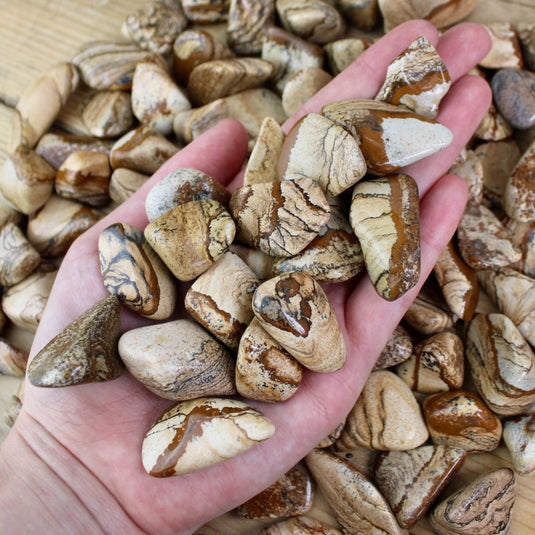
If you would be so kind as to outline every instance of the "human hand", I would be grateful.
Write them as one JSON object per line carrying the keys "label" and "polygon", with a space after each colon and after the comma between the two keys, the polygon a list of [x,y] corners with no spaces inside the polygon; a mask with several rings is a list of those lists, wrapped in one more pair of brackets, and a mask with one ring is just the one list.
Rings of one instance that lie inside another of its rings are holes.
{"label": "human hand", "polygon": [[[299,114],[318,112],[324,104],[349,98],[373,98],[383,82],[388,63],[421,34],[434,44],[449,70],[453,85],[442,103],[438,120],[450,128],[455,138],[448,148],[405,169],[418,183],[421,199],[421,278],[418,285],[394,303],[380,298],[366,276],[325,288],[336,314],[348,349],[348,360],[341,370],[328,374],[305,373],[301,387],[289,401],[277,404],[253,403],[275,424],[275,436],[232,460],[195,473],[164,479],[149,477],[141,463],[141,443],[152,422],[172,403],[157,397],[127,374],[105,384],[89,384],[63,389],[39,389],[27,383],[22,411],[2,449],[0,468],[4,483],[0,485],[0,499],[7,526],[16,521],[48,530],[82,533],[187,533],[260,492],[295,464],[342,421],[355,402],[383,346],[419,290],[455,230],[466,202],[467,187],[463,179],[445,174],[474,131],[490,103],[490,91],[482,79],[464,74],[485,55],[490,45],[487,32],[477,25],[461,24],[440,36],[432,24],[413,20],[391,31],[309,101]],[[125,222],[141,229],[147,224],[143,199],[153,184],[177,167],[196,167],[224,183],[232,190],[240,186],[238,172],[246,153],[247,138],[239,123],[225,120],[170,159],[137,194],[79,238],[65,257],[35,337],[33,355],[69,323],[106,294],[100,274],[97,246],[98,234],[113,222]],[[121,329],[126,330],[148,321],[124,311]],[[20,493],[27,492],[21,505],[11,505],[6,488],[8,481]],[[287,130],[298,117],[293,117],[283,126]],[[44,492],[51,493],[43,503]]]}

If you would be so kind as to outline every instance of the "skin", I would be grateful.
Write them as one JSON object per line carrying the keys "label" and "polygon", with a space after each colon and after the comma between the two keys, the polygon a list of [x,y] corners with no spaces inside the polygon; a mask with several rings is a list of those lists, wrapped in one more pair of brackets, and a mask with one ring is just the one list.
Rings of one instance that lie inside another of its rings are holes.
{"label": "skin", "polygon": [[[420,284],[394,303],[380,299],[366,276],[326,288],[340,324],[348,350],[348,361],[340,371],[329,374],[306,373],[300,390],[287,402],[273,405],[255,404],[276,426],[275,436],[236,458],[190,475],[160,479],[147,475],[141,464],[141,441],[153,422],[171,403],[150,393],[127,373],[114,381],[53,390],[26,385],[23,409],[0,451],[0,524],[5,532],[185,534],[243,502],[279,478],[341,422],[354,404],[380,352],[454,232],[467,200],[467,186],[461,178],[445,174],[477,127],[490,102],[490,90],[482,78],[465,75],[487,52],[491,44],[487,31],[475,24],[460,24],[439,37],[436,29],[425,21],[411,21],[391,31],[309,101],[302,110],[283,125],[286,130],[305,112],[318,112],[325,103],[348,98],[373,98],[382,83],[388,64],[418,36],[424,35],[434,44],[446,64],[454,84],[443,101],[438,119],[452,130],[455,139],[447,149],[406,169],[418,182],[421,199],[422,274]],[[32,355],[97,300],[105,296],[98,265],[97,240],[102,229],[114,222],[127,222],[141,229],[147,224],[143,202],[150,187],[173,169],[186,166],[198,168],[234,189],[241,183],[240,167],[246,154],[247,138],[240,124],[227,119],[186,147],[165,164],[137,194],[78,239],[67,254],[59,272],[34,341]],[[122,325],[124,330],[143,324],[144,320],[124,311]],[[381,318],[372,322],[363,318]]]}

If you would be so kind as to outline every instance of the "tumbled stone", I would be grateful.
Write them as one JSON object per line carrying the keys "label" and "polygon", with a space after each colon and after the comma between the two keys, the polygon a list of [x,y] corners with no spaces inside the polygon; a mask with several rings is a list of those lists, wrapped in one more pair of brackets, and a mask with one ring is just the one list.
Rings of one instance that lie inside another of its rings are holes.
{"label": "tumbled stone", "polygon": [[533,71],[535,70],[535,24],[530,21],[525,21],[519,23],[516,27],[521,46],[522,54],[526,69]]}
{"label": "tumbled stone", "polygon": [[432,395],[426,398],[423,405],[424,415],[433,443],[462,449],[468,452],[480,452],[493,451],[499,444],[502,433],[502,424],[496,416],[485,404],[482,398],[475,392],[457,390]]}
{"label": "tumbled stone", "polygon": [[374,367],[374,371],[388,368],[407,360],[412,355],[413,345],[410,335],[402,326],[398,325],[388,340],[377,360]]}
{"label": "tumbled stone", "polygon": [[377,0],[337,0],[336,4],[338,8],[349,21],[358,28],[365,30],[372,30],[379,19],[380,14]]}
{"label": "tumbled stone", "polygon": [[378,489],[382,492],[395,514],[400,526],[409,529],[413,527],[415,523],[425,515],[434,500],[463,464],[466,454],[462,449],[439,446],[423,446],[409,451],[393,451],[380,453],[376,460],[375,473],[375,479]]}
{"label": "tumbled stone", "polygon": [[230,244],[229,251],[230,251],[238,255],[254,272],[259,280],[265,280],[273,276],[272,263],[273,265],[273,258],[256,248],[250,247],[236,243]]}
{"label": "tumbled stone", "polygon": [[273,256],[293,256],[305,248],[318,234],[329,219],[330,208],[319,184],[314,179],[302,178],[297,180],[254,184],[240,188],[231,195],[230,211],[236,223],[238,240],[246,244],[259,248],[264,252]]}
{"label": "tumbled stone", "polygon": [[245,398],[268,402],[275,402],[284,401],[294,395],[301,383],[303,373],[301,365],[263,328],[257,318],[253,318],[241,337],[238,350],[236,364],[236,387],[239,394]]}
{"label": "tumbled stone", "polygon": [[214,200],[227,207],[230,199],[230,193],[222,184],[203,172],[192,168],[180,168],[172,171],[154,185],[148,193],[145,202],[145,208],[148,220],[153,221],[175,207],[190,201]]}
{"label": "tumbled stone", "polygon": [[496,106],[507,122],[517,129],[527,129],[535,124],[535,95],[533,89],[535,82],[535,73],[521,69],[501,69],[493,75],[491,82],[492,92]]}
{"label": "tumbled stone", "polygon": [[89,132],[94,136],[100,138],[110,138],[122,135],[132,128],[134,117],[132,112],[130,94],[124,91],[98,91],[87,103],[84,107],[82,113],[82,119]]}
{"label": "tumbled stone", "polygon": [[403,532],[396,521],[395,517],[385,499],[370,480],[347,461],[328,451],[315,449],[306,456],[306,463],[314,478],[334,512],[335,517],[345,533],[364,533],[372,535],[401,535]]}
{"label": "tumbled stone", "polygon": [[408,385],[414,391],[428,394],[461,388],[464,380],[464,348],[462,340],[457,334],[450,332],[444,332],[433,335],[417,344],[411,357],[400,364],[396,368],[396,372]]}
{"label": "tumbled stone", "polygon": [[523,222],[513,219],[509,219],[506,223],[506,229],[511,233],[513,243],[521,250],[522,256],[521,260],[517,263],[510,266],[531,278],[535,278],[535,222]]}
{"label": "tumbled stone", "polygon": [[[327,62],[329,67],[329,71],[335,76],[341,72],[357,59],[371,44],[371,40],[364,38],[358,38],[347,38],[341,39],[327,43],[324,47]],[[342,5],[340,1],[338,5]]]}
{"label": "tumbled stone", "polygon": [[335,196],[351,187],[363,177],[366,171],[366,165],[357,140],[341,127],[332,121],[318,114],[311,113],[306,115],[296,122],[287,134],[282,147],[278,165],[278,176],[280,180],[296,180],[304,178],[309,178],[318,182],[324,192],[329,196]]}
{"label": "tumbled stone", "polygon": [[463,149],[457,159],[449,170],[449,173],[457,175],[465,180],[469,187],[469,198],[471,202],[481,203],[483,199],[483,191],[484,175],[483,164],[479,156],[475,151]]}
{"label": "tumbled stone", "polygon": [[321,89],[329,83],[333,77],[327,72],[322,69],[315,67],[308,67],[297,72],[290,78],[287,81],[282,92],[281,100],[283,108],[288,117],[293,115],[298,112],[305,103]]}
{"label": "tumbled stone", "polygon": [[236,509],[237,515],[242,518],[253,519],[269,518],[274,519],[302,515],[311,509],[314,496],[314,484],[310,474],[304,463],[298,463],[273,484],[241,505]]}
{"label": "tumbled stone", "polygon": [[527,476],[532,475],[535,471],[535,414],[527,414],[505,421],[503,427],[503,439],[510,453],[514,469],[516,473]]}
{"label": "tumbled stone", "polygon": [[506,212],[509,217],[525,222],[529,222],[535,219],[535,175],[534,171],[535,165],[535,141],[525,151],[515,166],[506,184],[504,194],[504,207]]}
{"label": "tumbled stone", "polygon": [[39,264],[41,260],[40,254],[26,237],[20,227],[9,221],[0,228],[0,284],[7,287],[12,286],[20,282],[33,272]]}
{"label": "tumbled stone", "polygon": [[508,534],[511,523],[511,517],[515,496],[515,478],[513,472],[508,468],[502,468],[495,471],[481,475],[442,501],[434,507],[430,517],[430,521],[433,528],[442,535],[467,535],[477,533],[484,533],[489,535]]}
{"label": "tumbled stone", "polygon": [[524,413],[535,400],[535,356],[532,350],[513,323],[507,316],[497,313],[478,314],[473,318],[468,327],[466,345],[466,355],[472,374],[473,380],[480,394],[491,409],[499,415],[514,415]]}
{"label": "tumbled stone", "polygon": [[181,2],[184,13],[189,21],[194,23],[205,24],[227,21],[230,2],[230,0],[181,0]]}
{"label": "tumbled stone", "polygon": [[129,198],[148,180],[149,176],[129,169],[119,168],[112,172],[109,187],[109,195],[112,201],[120,204]]}
{"label": "tumbled stone", "polygon": [[342,535],[341,531],[316,519],[301,515],[294,518],[290,518],[265,527],[260,530],[259,535],[338,535]]}
{"label": "tumbled stone", "polygon": [[485,25],[491,38],[491,48],[485,57],[479,62],[479,66],[490,69],[515,68],[523,68],[523,59],[519,41],[516,30],[510,22],[500,22],[496,21]]}
{"label": "tumbled stone", "polygon": [[503,116],[497,109],[493,101],[492,101],[487,111],[483,117],[474,134],[477,138],[488,141],[500,141],[509,138],[513,132],[513,128],[506,120]]}
{"label": "tumbled stone", "polygon": [[25,374],[28,357],[28,353],[20,348],[12,344],[7,340],[3,338],[0,338],[0,374],[18,377],[23,377]]}
{"label": "tumbled stone", "polygon": [[345,420],[342,422],[326,436],[316,445],[316,448],[327,448],[335,444],[336,440],[338,439],[344,428]]}
{"label": "tumbled stone", "polygon": [[371,280],[378,294],[390,301],[397,299],[417,283],[420,275],[420,234],[418,214],[419,210],[418,187],[410,175],[398,174],[382,178],[361,182],[354,186],[350,211],[350,223],[361,245],[365,264]]}
{"label": "tumbled stone", "polygon": [[400,379],[395,373],[385,370],[380,370],[371,373],[356,403],[350,412],[346,420],[345,428],[337,442],[337,446],[343,450],[350,450],[358,446],[380,450],[408,450],[422,445],[427,439],[429,435],[417,401],[407,384]]}
{"label": "tumbled stone", "polygon": [[211,267],[199,276],[188,290],[184,299],[184,304],[187,312],[218,339],[233,350],[237,350],[240,339],[247,326],[253,318],[252,304],[252,296],[258,285],[259,281],[254,273],[241,258],[233,253],[227,251],[218,258]]}
{"label": "tumbled stone", "polygon": [[142,447],[142,460],[145,470],[151,475],[157,477],[165,477],[184,474],[212,466],[241,453],[272,436],[275,430],[273,424],[258,411],[237,400],[218,398],[201,398],[179,403],[166,410],[146,434]]}
{"label": "tumbled stone", "polygon": [[425,335],[429,335],[441,332],[451,328],[455,325],[452,315],[447,306],[443,301],[440,296],[427,289],[423,289],[411,304],[405,314],[403,319],[413,328],[420,333]]}
{"label": "tumbled stone", "polygon": [[225,99],[218,99],[203,106],[177,113],[173,120],[173,130],[177,137],[182,141],[188,143],[206,131],[214,126],[220,121],[231,116]]}
{"label": "tumbled stone", "polygon": [[236,227],[230,215],[219,202],[212,200],[198,200],[188,202],[171,209],[151,222],[144,230],[145,238],[175,276],[180,280],[185,281],[194,279],[211,266],[216,259],[227,250],[235,235]]}
{"label": "tumbled stone", "polygon": [[269,279],[258,287],[253,297],[253,311],[265,330],[305,367],[318,372],[332,372],[342,367],[346,359],[346,351],[343,337],[335,314],[321,286],[312,278],[302,273],[290,273]]}
{"label": "tumbled stone", "polygon": [[441,99],[448,91],[451,84],[451,80],[446,66],[431,43],[422,35],[414,41],[399,55],[392,61],[388,67],[385,80],[375,99],[397,105],[402,105],[420,115],[432,118],[436,117]]}
{"label": "tumbled stone", "polygon": [[202,396],[229,395],[236,393],[234,382],[234,363],[230,352],[199,325],[190,320],[178,320],[134,329],[124,333],[120,338],[118,347],[120,356],[130,373],[148,389],[161,397],[178,401],[198,398]]}
{"label": "tumbled stone", "polygon": [[43,348],[35,356],[28,366],[28,377],[33,386],[48,387],[62,387],[85,383],[100,382],[114,379],[122,374],[124,367],[117,355],[117,344],[119,336],[120,320],[120,306],[115,296],[108,296],[95,304],[67,326],[63,331],[56,336]]}
{"label": "tumbled stone", "polygon": [[323,107],[322,112],[325,116],[338,123],[352,133],[361,143],[361,149],[366,161],[369,171],[378,174],[390,174],[414,162],[433,154],[449,145],[452,139],[452,133],[448,128],[432,119],[421,116],[403,107],[382,102],[364,99],[354,99],[329,104]]}

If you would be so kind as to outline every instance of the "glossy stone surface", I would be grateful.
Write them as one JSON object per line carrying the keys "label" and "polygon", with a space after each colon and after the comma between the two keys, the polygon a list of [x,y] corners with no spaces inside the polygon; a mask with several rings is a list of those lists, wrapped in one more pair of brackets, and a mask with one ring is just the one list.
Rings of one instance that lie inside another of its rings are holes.
{"label": "glossy stone surface", "polygon": [[388,368],[407,360],[412,355],[413,345],[410,335],[402,326],[398,325],[388,340],[379,357],[374,367],[374,371]]}
{"label": "glossy stone surface", "polygon": [[410,306],[404,316],[404,320],[413,328],[418,332],[425,335],[429,335],[441,332],[451,328],[455,325],[451,312],[441,298],[441,295],[438,295],[424,287]]}
{"label": "glossy stone surface", "polygon": [[532,475],[535,471],[535,415],[530,414],[516,417],[512,419],[505,421],[503,427],[503,439],[510,453],[514,469],[516,473],[527,476]]}
{"label": "glossy stone surface", "polygon": [[535,124],[535,96],[533,88],[535,87],[535,73],[521,69],[501,69],[492,77],[491,84],[494,100],[498,109],[505,119],[514,128],[521,129],[527,129]]}

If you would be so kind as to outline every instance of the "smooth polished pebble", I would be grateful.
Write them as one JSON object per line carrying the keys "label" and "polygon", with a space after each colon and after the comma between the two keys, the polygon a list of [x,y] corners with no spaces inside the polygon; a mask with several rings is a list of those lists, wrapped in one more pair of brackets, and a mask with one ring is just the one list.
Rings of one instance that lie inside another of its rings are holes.
{"label": "smooth polished pebble", "polygon": [[189,473],[212,466],[240,454],[272,436],[275,430],[273,424],[258,411],[239,401],[221,398],[200,398],[179,403],[165,411],[147,433],[142,446],[142,459],[145,470],[151,475],[157,477],[165,477]]}
{"label": "smooth polished pebble", "polygon": [[413,178],[405,174],[397,174],[382,178],[358,182],[353,191],[350,212],[350,223],[361,245],[367,271],[378,294],[389,301],[395,300],[412,288],[418,282],[420,275],[420,241],[418,188]]}
{"label": "smooth polished pebble", "polygon": [[113,91],[99,91],[90,99],[84,107],[82,113],[82,119],[89,132],[94,136],[100,138],[111,138],[123,135],[132,128],[134,117],[132,112],[130,92],[122,91]]}
{"label": "smooth polished pebble", "polygon": [[466,343],[466,355],[472,374],[472,378],[480,394],[490,408],[499,415],[515,415],[524,413],[535,400],[535,355],[529,345],[513,323],[507,316],[497,313],[478,314],[473,318],[468,327]]}
{"label": "smooth polished pebble", "polygon": [[302,366],[263,328],[257,318],[253,318],[245,330],[240,340],[236,360],[236,373],[235,380],[238,393],[245,398],[266,402],[277,402],[284,401],[292,397],[300,386],[303,374]]}
{"label": "smooth polished pebble", "polygon": [[48,387],[62,387],[80,384],[106,381],[114,379],[122,374],[124,367],[117,353],[117,345],[119,337],[120,321],[120,306],[116,297],[111,295],[99,301],[71,323],[38,352],[28,366],[28,377],[33,386]]}
{"label": "smooth polished pebble", "polygon": [[436,117],[441,99],[445,96],[451,84],[451,80],[447,68],[434,47],[425,37],[421,36],[414,41],[399,55],[392,61],[388,67],[385,80],[375,99],[397,105],[402,105],[420,115],[432,118]]}
{"label": "smooth polished pebble", "polygon": [[477,453],[496,450],[502,437],[502,424],[495,414],[486,406],[482,398],[475,392],[456,390],[448,392],[437,393],[426,398],[423,404],[423,412],[433,443],[462,449],[468,452]]}
{"label": "smooth polished pebble", "polygon": [[486,113],[483,117],[479,125],[474,134],[476,138],[487,141],[499,141],[507,139],[511,137],[513,133],[513,128],[506,120],[496,107],[493,100]]}
{"label": "smooth polished pebble", "polygon": [[486,24],[485,26],[488,31],[491,38],[491,48],[485,57],[481,59],[478,65],[488,69],[517,68],[523,68],[523,57],[520,43],[516,29],[510,22],[495,21]]}
{"label": "smooth polished pebble", "polygon": [[201,24],[208,24],[227,21],[229,12],[230,0],[181,0],[182,7],[185,15],[190,22]]}
{"label": "smooth polished pebble", "polygon": [[112,201],[120,204],[129,198],[148,180],[149,176],[145,174],[136,172],[129,169],[119,168],[112,172],[109,187],[109,195]]}
{"label": "smooth polished pebble", "polygon": [[412,340],[406,329],[399,324],[392,333],[376,362],[374,367],[374,371],[389,368],[406,360],[411,356],[413,348]]}
{"label": "smooth polished pebble", "polygon": [[513,471],[508,468],[502,468],[480,476],[446,498],[434,507],[430,516],[431,526],[441,535],[472,535],[476,533],[483,533],[487,535],[504,535],[508,533],[511,525],[511,517],[515,499],[515,477]]}
{"label": "smooth polished pebble", "polygon": [[511,267],[527,276],[531,278],[535,278],[535,226],[533,222],[523,222],[513,219],[509,219],[506,223],[506,229],[510,232],[513,237],[513,243],[519,247],[522,253],[522,259]]}
{"label": "smooth polished pebble", "polygon": [[229,251],[230,251],[238,255],[254,272],[259,280],[265,280],[273,276],[272,264],[274,258],[264,253],[259,249],[247,246],[234,242],[229,247]]}
{"label": "smooth polished pebble", "polygon": [[321,89],[329,83],[333,78],[331,74],[324,70],[316,67],[309,67],[296,72],[291,78],[290,77],[287,81],[282,92],[281,98],[283,108],[288,117],[298,112],[305,103]]}
{"label": "smooth polished pebble", "polygon": [[400,528],[393,513],[385,499],[372,482],[347,461],[326,450],[314,449],[306,456],[305,461],[315,480],[334,512],[336,519],[340,525],[343,533],[364,533],[372,535],[401,535],[405,532]]}
{"label": "smooth polished pebble", "polygon": [[[335,76],[341,72],[357,59],[371,44],[370,40],[366,38],[344,38],[325,44],[324,49],[329,70]],[[338,3],[341,7],[342,2]],[[361,3],[361,0],[356,0]]]}
{"label": "smooth polished pebble", "polygon": [[438,446],[427,445],[408,451],[392,451],[380,453],[376,460],[374,477],[378,488],[383,494],[393,510],[400,525],[404,528],[410,529],[425,515],[436,498],[461,467],[466,457],[466,452],[461,449]]}
{"label": "smooth polished pebble", "polygon": [[360,147],[365,158],[369,171],[375,174],[388,174],[437,152],[448,146],[452,140],[452,133],[448,128],[434,120],[418,115],[404,107],[367,99],[355,99],[342,101],[326,105],[322,110],[323,115],[338,123],[352,133],[361,143]]}
{"label": "smooth polished pebble", "polygon": [[532,475],[535,471],[535,414],[526,414],[505,421],[503,427],[503,439],[510,453],[513,464],[514,471],[519,474],[527,476]]}
{"label": "smooth polished pebble", "polygon": [[340,530],[315,519],[301,515],[296,517],[287,519],[265,527],[260,530],[259,535],[343,535]]}
{"label": "smooth polished pebble", "polygon": [[242,518],[253,519],[271,518],[276,519],[301,515],[309,511],[313,505],[314,493],[314,482],[304,463],[298,463],[273,484],[241,505],[236,510],[237,515]]}
{"label": "smooth polished pebble", "polygon": [[391,371],[383,370],[371,373],[357,401],[347,417],[344,430],[336,444],[342,450],[347,451],[359,446],[379,450],[407,450],[415,448],[423,444],[429,436],[418,402],[407,384]]}
{"label": "smooth polished pebble", "polygon": [[145,238],[171,271],[179,280],[186,281],[194,279],[211,266],[216,259],[227,250],[234,239],[236,228],[231,216],[219,202],[212,200],[198,200],[182,204],[168,211],[147,225],[144,230]]}
{"label": "smooth polished pebble", "polygon": [[190,320],[176,320],[168,322],[141,327],[126,332],[119,338],[119,353],[129,372],[146,387],[160,397],[177,401],[197,398],[202,396],[229,395],[236,393],[234,382],[234,362],[231,353],[211,335],[196,323]]}
{"label": "smooth polished pebble", "polygon": [[298,361],[307,368],[317,372],[330,372],[338,370],[344,365],[346,358],[345,342],[335,314],[323,289],[312,277],[302,273],[289,273],[272,278],[259,285],[253,297],[253,311],[264,329]]}
{"label": "smooth polished pebble", "polygon": [[404,316],[404,320],[407,324],[418,332],[424,335],[429,335],[437,333],[453,328],[454,322],[452,315],[446,303],[443,301],[442,296],[424,287],[409,307]]}
{"label": "smooth polished pebble", "polygon": [[531,222],[535,217],[535,188],[533,184],[534,180],[535,152],[535,140],[525,151],[516,165],[506,183],[503,199],[504,208],[508,216],[514,219],[524,222]]}
{"label": "smooth polished pebble", "polygon": [[360,29],[369,31],[373,29],[378,22],[380,14],[377,0],[338,0],[336,4],[338,8],[349,21],[358,28]]}

